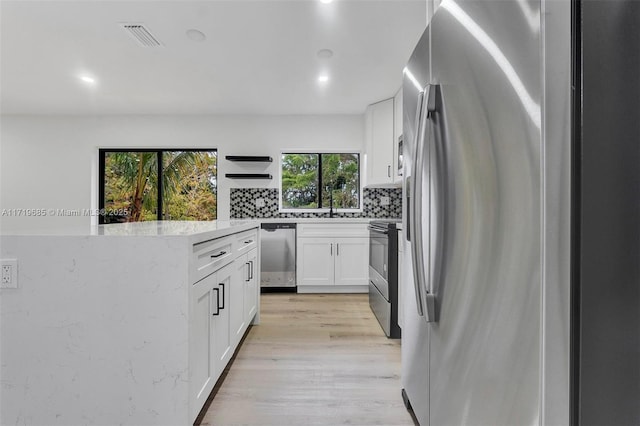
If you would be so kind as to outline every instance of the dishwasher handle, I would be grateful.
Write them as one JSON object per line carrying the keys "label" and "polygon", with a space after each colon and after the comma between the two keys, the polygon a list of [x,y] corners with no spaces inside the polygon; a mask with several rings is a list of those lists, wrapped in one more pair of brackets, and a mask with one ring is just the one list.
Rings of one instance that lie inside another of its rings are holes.
{"label": "dishwasher handle", "polygon": [[282,229],[296,229],[298,224],[289,222],[276,223],[272,223],[266,222],[268,223],[262,223],[261,225],[261,229],[266,231],[269,232],[274,232],[275,230]]}

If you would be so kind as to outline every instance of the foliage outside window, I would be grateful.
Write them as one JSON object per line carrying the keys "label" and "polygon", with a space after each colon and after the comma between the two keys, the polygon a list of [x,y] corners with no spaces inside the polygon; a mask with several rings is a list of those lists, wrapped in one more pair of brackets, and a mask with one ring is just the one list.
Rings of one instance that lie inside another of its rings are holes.
{"label": "foliage outside window", "polygon": [[282,209],[312,209],[329,208],[333,197],[333,207],[343,209],[360,209],[359,153],[282,153],[282,176],[281,185]]}
{"label": "foliage outside window", "polygon": [[100,150],[100,208],[105,210],[105,214],[100,216],[100,223],[131,222],[154,220],[214,220],[217,216],[217,150]]}

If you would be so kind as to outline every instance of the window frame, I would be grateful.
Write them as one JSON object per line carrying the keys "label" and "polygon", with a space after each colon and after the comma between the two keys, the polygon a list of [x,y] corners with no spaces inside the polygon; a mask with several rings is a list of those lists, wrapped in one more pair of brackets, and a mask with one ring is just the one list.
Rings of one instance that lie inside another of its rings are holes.
{"label": "window frame", "polygon": [[[191,152],[212,151],[216,153],[216,166],[217,170],[216,179],[216,200],[218,196],[219,152],[217,148],[141,148],[129,147],[127,148],[98,148],[98,209],[104,209],[105,199],[105,172],[106,154],[114,152],[154,152],[158,155],[157,162],[157,177],[158,181],[157,196],[157,216],[155,220],[160,221],[165,221],[162,217],[163,205],[163,174],[162,170],[163,160],[163,153],[175,151],[184,152]],[[103,215],[98,215],[98,224],[105,224]],[[218,219],[218,211],[214,220]]]}
{"label": "window frame", "polygon": [[362,165],[363,159],[363,153],[359,150],[281,150],[279,157],[279,166],[278,170],[279,178],[279,185],[278,189],[279,193],[278,207],[278,211],[284,213],[329,213],[331,207],[305,208],[283,208],[283,201],[282,178],[283,155],[288,154],[314,154],[318,155],[319,171],[318,176],[319,199],[320,203],[322,199],[322,172],[321,167],[322,163],[321,156],[324,154],[358,154],[358,200],[359,208],[338,208],[334,207],[334,212],[355,213],[363,212],[363,169]]}

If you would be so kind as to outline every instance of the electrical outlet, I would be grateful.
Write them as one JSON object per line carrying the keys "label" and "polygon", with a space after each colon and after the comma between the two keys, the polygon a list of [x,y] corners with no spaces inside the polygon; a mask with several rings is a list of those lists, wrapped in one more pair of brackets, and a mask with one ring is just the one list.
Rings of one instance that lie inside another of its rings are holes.
{"label": "electrical outlet", "polygon": [[264,198],[257,198],[255,201],[255,203],[256,207],[260,208],[265,206],[265,202]]}
{"label": "electrical outlet", "polygon": [[390,197],[388,196],[381,196],[380,199],[380,205],[382,206],[386,206],[390,205]]}
{"label": "electrical outlet", "polygon": [[1,265],[1,277],[0,288],[18,288],[17,275],[17,259],[3,259],[0,261]]}

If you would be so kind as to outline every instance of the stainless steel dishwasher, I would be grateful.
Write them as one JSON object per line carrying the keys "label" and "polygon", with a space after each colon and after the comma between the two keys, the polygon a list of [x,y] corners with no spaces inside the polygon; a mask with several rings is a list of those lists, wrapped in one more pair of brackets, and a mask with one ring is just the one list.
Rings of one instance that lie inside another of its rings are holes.
{"label": "stainless steel dishwasher", "polygon": [[262,223],[261,228],[261,291],[296,291],[296,223]]}

